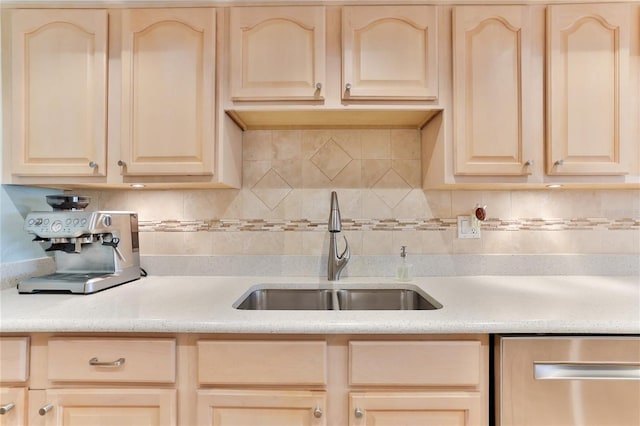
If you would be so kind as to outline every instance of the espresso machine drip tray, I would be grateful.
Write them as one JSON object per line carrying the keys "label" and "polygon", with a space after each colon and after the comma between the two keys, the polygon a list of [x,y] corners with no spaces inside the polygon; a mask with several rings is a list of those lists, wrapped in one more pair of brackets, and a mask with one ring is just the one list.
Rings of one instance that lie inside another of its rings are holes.
{"label": "espresso machine drip tray", "polygon": [[46,276],[29,278],[19,283],[18,288],[19,293],[59,293],[90,294],[115,286],[138,279],[139,275],[132,274],[130,277],[119,273],[80,273],[58,272]]}

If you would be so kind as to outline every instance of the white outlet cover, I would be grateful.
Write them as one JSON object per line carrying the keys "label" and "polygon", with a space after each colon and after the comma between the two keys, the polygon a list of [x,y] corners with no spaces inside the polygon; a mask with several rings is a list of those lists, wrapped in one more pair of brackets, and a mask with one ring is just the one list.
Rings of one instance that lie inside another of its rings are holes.
{"label": "white outlet cover", "polygon": [[478,239],[481,237],[480,226],[473,226],[473,222],[470,216],[457,216],[458,232],[458,239]]}

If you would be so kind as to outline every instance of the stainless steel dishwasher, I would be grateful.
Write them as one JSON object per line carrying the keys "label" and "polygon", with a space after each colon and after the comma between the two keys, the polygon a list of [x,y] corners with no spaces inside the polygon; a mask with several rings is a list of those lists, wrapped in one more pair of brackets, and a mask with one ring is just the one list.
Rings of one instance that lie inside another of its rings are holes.
{"label": "stainless steel dishwasher", "polygon": [[640,426],[640,336],[496,336],[494,357],[495,367],[495,417],[497,426]]}

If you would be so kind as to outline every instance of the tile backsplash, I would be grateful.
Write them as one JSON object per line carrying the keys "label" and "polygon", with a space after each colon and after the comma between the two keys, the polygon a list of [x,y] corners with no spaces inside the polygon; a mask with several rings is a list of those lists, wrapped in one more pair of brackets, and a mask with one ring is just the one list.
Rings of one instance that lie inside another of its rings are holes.
{"label": "tile backsplash", "polygon": [[[421,159],[419,131],[406,129],[324,130],[258,130],[244,132],[243,186],[240,190],[81,191],[93,198],[90,209],[133,210],[139,213],[141,232],[141,252],[145,255],[324,255],[328,248],[327,224],[331,190],[338,192],[344,230],[354,255],[385,255],[398,253],[401,245],[406,245],[412,254],[640,254],[640,190],[602,190],[426,191],[421,188]],[[477,204],[487,206],[487,219],[482,225],[482,237],[478,239],[457,239],[456,216],[470,214]]]}

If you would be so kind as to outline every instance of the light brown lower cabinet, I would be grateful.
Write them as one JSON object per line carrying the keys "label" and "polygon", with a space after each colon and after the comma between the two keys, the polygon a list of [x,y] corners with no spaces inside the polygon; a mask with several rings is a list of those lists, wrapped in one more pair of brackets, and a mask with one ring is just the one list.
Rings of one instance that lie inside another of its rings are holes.
{"label": "light brown lower cabinet", "polygon": [[432,426],[488,426],[488,335],[395,336],[348,335],[200,335],[188,334],[166,335],[91,335],[34,333],[28,336],[1,336],[0,401],[7,413],[0,415],[0,425],[43,426],[112,426],[116,425],[157,426],[394,426],[401,425]]}
{"label": "light brown lower cabinet", "polygon": [[89,388],[69,389],[49,389],[41,391],[31,391],[30,402],[30,414],[32,418],[31,424],[35,424],[47,426],[86,426],[129,425],[152,426],[169,426],[176,425],[177,414],[176,393],[174,389]]}
{"label": "light brown lower cabinet", "polygon": [[21,426],[26,424],[25,417],[26,413],[27,401],[26,397],[27,393],[27,389],[24,387],[0,387],[0,426]]}
{"label": "light brown lower cabinet", "polygon": [[349,400],[350,411],[349,426],[379,425],[454,426],[482,425],[482,401],[480,392],[351,392]]}
{"label": "light brown lower cabinet", "polygon": [[395,426],[400,425],[431,426],[486,426],[488,422],[488,349],[486,336],[444,336],[383,338],[379,336],[329,336],[321,339],[299,337],[283,339],[229,340],[202,339],[197,342],[198,382],[197,401],[197,424],[213,426],[338,426]]}
{"label": "light brown lower cabinet", "polygon": [[247,425],[256,426],[326,426],[326,391],[271,390],[198,390],[198,425],[233,426]]}

